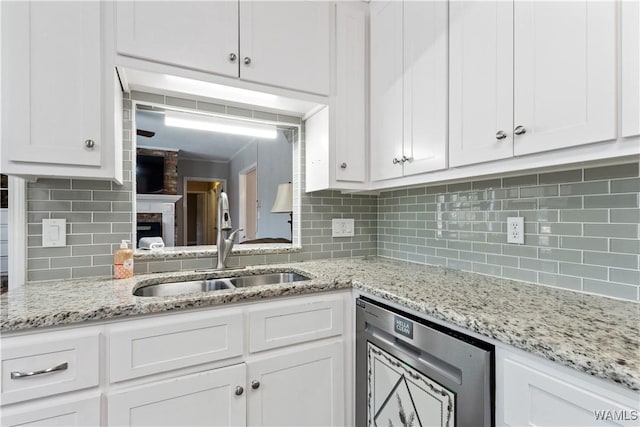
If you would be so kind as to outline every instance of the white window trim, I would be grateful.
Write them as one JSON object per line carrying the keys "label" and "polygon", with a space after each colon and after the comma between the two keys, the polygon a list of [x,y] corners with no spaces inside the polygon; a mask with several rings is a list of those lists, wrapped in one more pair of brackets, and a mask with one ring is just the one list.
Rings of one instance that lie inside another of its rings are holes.
{"label": "white window trim", "polygon": [[8,231],[8,259],[9,289],[14,289],[23,286],[26,282],[27,239],[27,220],[26,197],[26,180],[19,177],[9,176],[8,184],[9,188]]}

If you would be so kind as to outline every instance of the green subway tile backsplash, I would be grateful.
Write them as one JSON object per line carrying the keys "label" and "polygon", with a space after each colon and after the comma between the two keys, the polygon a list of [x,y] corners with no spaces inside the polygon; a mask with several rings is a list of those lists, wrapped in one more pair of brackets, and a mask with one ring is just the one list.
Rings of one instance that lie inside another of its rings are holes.
{"label": "green subway tile backsplash", "polygon": [[[125,93],[124,112],[123,154],[126,180],[122,186],[106,181],[55,179],[41,179],[28,185],[28,246],[27,265],[29,281],[100,276],[110,276],[114,253],[121,239],[131,240],[132,220],[132,144],[131,131],[132,101]],[[346,195],[333,191],[325,191],[301,195],[301,237],[304,247],[301,253],[232,257],[232,263],[244,265],[308,260],[312,259],[375,255],[377,251],[377,198],[372,196]],[[133,91],[130,96],[136,100],[196,109],[223,114],[300,124],[302,119],[294,116],[172,97]],[[135,261],[135,273],[183,270],[213,267],[213,258],[169,260],[151,262]],[[66,218],[68,226],[67,246],[62,248],[42,248],[42,223],[44,218]],[[331,238],[331,218],[355,218],[355,237],[335,239]],[[295,165],[293,174],[304,189],[304,173]],[[304,165],[304,144],[296,144],[301,160]],[[312,239],[323,239],[319,243]]]}
{"label": "green subway tile backsplash", "polygon": [[[374,255],[435,265],[633,300],[640,299],[640,179],[637,161],[613,165],[499,177],[384,191],[378,196],[351,195],[329,190],[301,195],[299,223],[302,251],[296,253],[231,257],[231,266]],[[124,94],[124,135],[125,184],[120,186],[104,181],[60,179],[41,179],[28,185],[27,204],[28,281],[111,275],[112,253],[121,238],[131,239],[132,219],[132,102],[129,94]],[[133,99],[227,114],[299,124],[301,118],[275,113],[133,91]],[[136,274],[213,267],[213,258],[192,258],[136,262]],[[41,223],[44,218],[66,218],[68,225],[68,246],[61,248],[42,248]],[[506,244],[506,217],[525,216],[525,245]],[[331,237],[331,218],[355,218],[355,237],[335,239]],[[294,177],[304,189],[304,170],[294,166]],[[298,153],[304,165],[304,144],[299,144]]]}
{"label": "green subway tile backsplash", "polygon": [[[383,191],[378,200],[378,256],[410,260],[412,253],[427,254],[425,262],[502,277],[634,300],[640,299],[640,210],[638,206],[638,162],[630,162],[616,165],[473,181],[446,186],[427,186],[406,190]],[[510,216],[525,216],[525,245],[506,244],[506,218]],[[424,246],[413,245],[410,251],[404,251],[402,245],[397,244],[396,237],[409,232],[435,236],[426,240]],[[428,212],[436,212],[435,221],[426,221],[424,229],[409,221],[401,221],[399,215],[409,207],[419,216]],[[407,200],[408,195],[428,194],[436,198],[431,203]],[[459,247],[471,243],[471,248]]]}

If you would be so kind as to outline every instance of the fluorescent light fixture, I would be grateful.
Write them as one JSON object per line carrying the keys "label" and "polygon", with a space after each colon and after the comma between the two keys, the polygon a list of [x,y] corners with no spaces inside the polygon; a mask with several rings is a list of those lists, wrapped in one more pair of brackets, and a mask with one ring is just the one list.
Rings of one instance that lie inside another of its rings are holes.
{"label": "fluorescent light fixture", "polygon": [[229,134],[251,136],[268,139],[275,139],[277,136],[277,130],[275,126],[271,125],[232,119],[215,116],[210,116],[180,112],[167,110],[165,114],[165,125],[168,126],[199,130]]}

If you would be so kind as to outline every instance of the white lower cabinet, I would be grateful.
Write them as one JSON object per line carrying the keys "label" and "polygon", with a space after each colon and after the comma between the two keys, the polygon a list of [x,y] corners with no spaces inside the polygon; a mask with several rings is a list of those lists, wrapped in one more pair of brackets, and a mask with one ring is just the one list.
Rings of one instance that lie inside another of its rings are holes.
{"label": "white lower cabinet", "polygon": [[319,295],[176,314],[116,323],[107,327],[109,350],[109,384],[106,391],[107,426],[240,426],[244,425],[269,426],[341,426],[348,423],[345,417],[345,389],[349,389],[349,376],[345,375],[345,347],[350,341],[345,337],[351,329],[344,320],[350,292]]}
{"label": "white lower cabinet", "polygon": [[629,393],[612,384],[605,384],[600,380],[559,365],[551,366],[551,362],[540,360],[534,356],[497,349],[496,354],[496,388],[497,392],[496,425],[519,426],[638,426],[639,420],[640,401],[637,394]]}
{"label": "white lower cabinet", "polygon": [[67,398],[63,400],[46,399],[42,402],[33,404],[29,403],[18,408],[2,409],[2,416],[0,424],[4,427],[31,426],[42,426],[52,427],[56,426],[65,427],[97,426],[100,425],[100,397],[94,393],[91,395],[81,395],[84,397]]}
{"label": "white lower cabinet", "polygon": [[344,390],[343,341],[336,341],[330,344],[308,346],[303,349],[287,349],[267,356],[254,359],[247,363],[249,388],[247,397],[247,424],[251,426],[339,426],[345,424],[344,409]]}
{"label": "white lower cabinet", "polygon": [[244,363],[156,382],[114,393],[107,396],[108,414],[108,426],[240,426],[245,425],[245,397],[244,388],[246,369]]}
{"label": "white lower cabinet", "polygon": [[0,401],[2,426],[230,426],[259,425],[298,426],[340,426],[350,424],[348,405],[352,381],[347,361],[352,353],[352,323],[349,315],[351,292],[343,291],[322,294],[172,313],[98,323],[89,326],[58,328],[52,331],[7,333],[1,337]]}

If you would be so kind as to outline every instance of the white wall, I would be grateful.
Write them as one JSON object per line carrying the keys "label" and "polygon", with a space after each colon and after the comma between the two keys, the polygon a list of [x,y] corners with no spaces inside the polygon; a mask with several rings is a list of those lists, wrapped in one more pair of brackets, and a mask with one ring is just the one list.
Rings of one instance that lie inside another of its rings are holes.
{"label": "white wall", "polygon": [[278,184],[292,182],[292,145],[285,136],[283,132],[291,132],[280,130],[275,140],[262,140],[258,145],[258,198],[261,204],[258,214],[258,223],[257,238],[278,237],[291,238],[290,226],[288,222],[290,215],[282,213],[270,213],[275,200]]}
{"label": "white wall", "polygon": [[289,215],[280,213],[270,213],[271,209],[275,200],[278,184],[291,182],[293,169],[292,160],[292,145],[285,136],[285,132],[292,132],[287,130],[279,130],[277,139],[271,140],[261,139],[253,142],[235,156],[230,163],[228,190],[233,226],[236,229],[239,225],[239,174],[257,162],[258,198],[260,206],[258,210],[258,222],[256,238],[279,237],[291,239],[290,227],[288,223]]}

